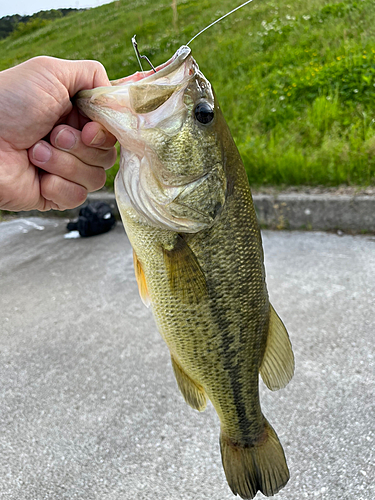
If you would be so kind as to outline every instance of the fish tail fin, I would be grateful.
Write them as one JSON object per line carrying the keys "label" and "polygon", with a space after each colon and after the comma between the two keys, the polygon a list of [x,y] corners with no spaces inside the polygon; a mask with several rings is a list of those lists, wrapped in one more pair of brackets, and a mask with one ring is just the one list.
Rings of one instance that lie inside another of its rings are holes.
{"label": "fish tail fin", "polygon": [[246,445],[245,446],[234,443],[221,432],[220,439],[220,446],[223,466],[228,483],[233,493],[238,495],[244,499],[253,499],[259,489],[266,496],[272,496],[285,486],[289,479],[289,473],[283,449],[275,432],[268,422],[265,420],[264,434],[258,442],[250,446]]}

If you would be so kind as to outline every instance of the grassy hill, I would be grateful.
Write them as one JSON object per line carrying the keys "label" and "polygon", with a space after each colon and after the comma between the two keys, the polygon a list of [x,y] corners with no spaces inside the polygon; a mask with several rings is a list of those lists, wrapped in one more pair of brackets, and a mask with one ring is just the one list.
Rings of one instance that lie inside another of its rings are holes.
{"label": "grassy hill", "polygon": [[[212,82],[245,164],[252,185],[346,184],[363,185],[374,183],[375,176],[375,0],[332,2],[317,0],[255,1],[204,33],[191,44],[192,52],[205,76]],[[112,80],[139,70],[130,38],[136,33],[140,50],[156,65],[168,59],[180,45],[185,43],[202,28],[240,3],[232,0],[177,0],[177,21],[174,15],[171,0],[119,0],[109,4],[54,20],[16,38],[9,37],[0,41],[0,69],[4,69],[33,56],[43,54],[72,59],[98,59],[104,64]]]}
{"label": "grassy hill", "polygon": [[46,11],[41,11],[29,16],[27,15],[22,16],[17,14],[13,15],[3,16],[0,20],[0,40],[12,35],[12,38],[16,38],[27,33],[29,33],[45,25],[50,21],[54,19],[63,17],[77,11],[79,9],[66,8],[68,9],[54,9]]}

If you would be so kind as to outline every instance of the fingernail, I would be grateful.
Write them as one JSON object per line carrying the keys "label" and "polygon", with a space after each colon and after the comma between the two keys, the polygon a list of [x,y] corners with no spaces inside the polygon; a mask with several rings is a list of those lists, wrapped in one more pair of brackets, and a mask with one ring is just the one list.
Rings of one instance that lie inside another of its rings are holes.
{"label": "fingernail", "polygon": [[92,146],[100,146],[104,143],[106,139],[106,135],[104,131],[100,129],[90,144]]}
{"label": "fingernail", "polygon": [[44,143],[39,142],[34,146],[32,156],[33,154],[33,159],[37,160],[36,161],[44,163],[48,161],[51,157],[52,153],[51,148]]}
{"label": "fingernail", "polygon": [[61,129],[63,130],[59,131],[55,139],[55,143],[58,148],[64,150],[69,150],[73,148],[73,147],[76,143],[76,137],[70,130],[66,129]]}

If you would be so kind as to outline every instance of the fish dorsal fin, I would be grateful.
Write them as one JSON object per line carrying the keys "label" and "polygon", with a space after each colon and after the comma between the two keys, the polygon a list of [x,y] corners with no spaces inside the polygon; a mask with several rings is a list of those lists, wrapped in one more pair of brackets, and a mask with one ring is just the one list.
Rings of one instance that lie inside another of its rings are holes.
{"label": "fish dorsal fin", "polygon": [[202,387],[194,382],[185,372],[178,363],[172,355],[171,357],[172,365],[178,386],[186,402],[194,409],[199,411],[203,411],[206,409],[207,401],[206,393]]}
{"label": "fish dorsal fin", "polygon": [[147,287],[146,279],[140,262],[134,250],[133,251],[133,257],[135,274],[139,292],[141,298],[146,307],[150,307],[150,300]]}
{"label": "fish dorsal fin", "polygon": [[286,386],[293,376],[294,372],[294,357],[289,337],[286,328],[272,306],[270,304],[270,315],[269,328],[265,352],[260,369],[260,373],[264,382],[270,390],[274,391],[282,388]]}
{"label": "fish dorsal fin", "polygon": [[164,260],[170,283],[171,292],[184,303],[197,304],[207,292],[206,280],[202,269],[194,253],[186,242],[182,236],[178,235],[173,247],[170,249],[163,248]]}

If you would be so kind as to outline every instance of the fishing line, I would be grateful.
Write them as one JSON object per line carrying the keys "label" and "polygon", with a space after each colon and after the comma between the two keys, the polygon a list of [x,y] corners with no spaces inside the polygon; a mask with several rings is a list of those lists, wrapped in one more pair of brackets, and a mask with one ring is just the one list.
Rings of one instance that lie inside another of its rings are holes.
{"label": "fishing line", "polygon": [[202,30],[191,39],[186,45],[189,46],[190,43],[201,34],[208,29],[226,17],[230,15],[241,8],[248,4],[252,2],[254,0],[249,0],[234,9],[221,17],[213,22]]}
{"label": "fishing line", "polygon": [[[248,0],[242,4],[231,11],[222,16],[207,26],[194,36],[186,45],[187,47],[195,39],[205,31],[228,16],[232,14],[243,7],[252,2],[254,0]],[[136,39],[136,34],[132,38],[132,44],[135,51],[138,62],[142,72],[144,73],[140,58],[142,58],[146,60],[156,74],[155,68],[149,59],[144,55],[140,55],[137,44]]]}

